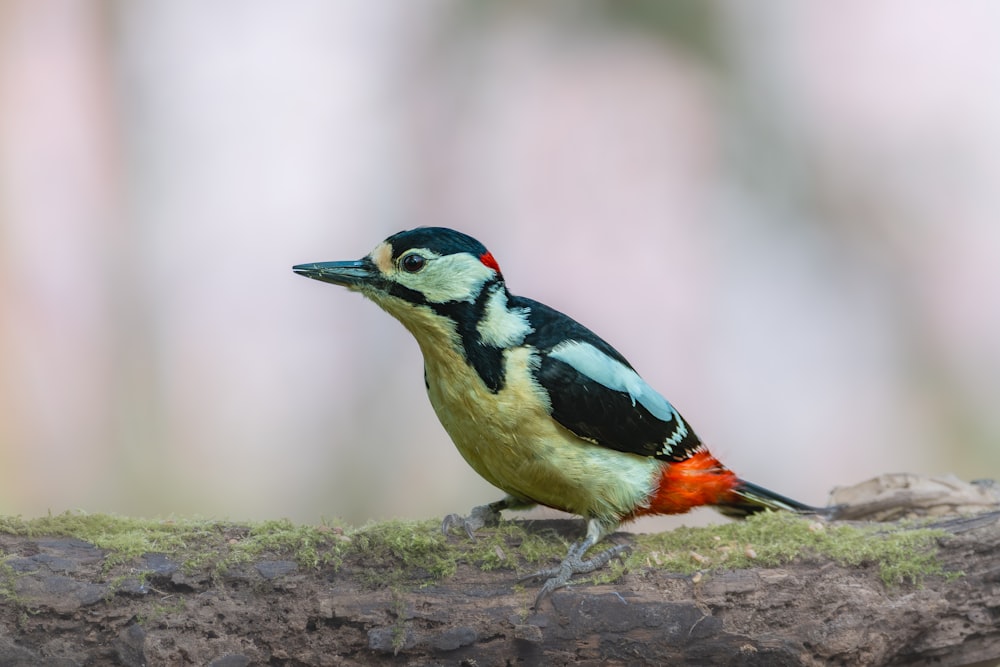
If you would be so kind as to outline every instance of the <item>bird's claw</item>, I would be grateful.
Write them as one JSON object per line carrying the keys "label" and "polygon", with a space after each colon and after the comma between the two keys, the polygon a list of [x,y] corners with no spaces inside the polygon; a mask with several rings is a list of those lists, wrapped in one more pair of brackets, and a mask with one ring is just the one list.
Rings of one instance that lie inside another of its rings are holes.
{"label": "bird's claw", "polygon": [[583,542],[579,542],[570,547],[566,557],[559,566],[539,571],[518,579],[519,583],[531,580],[546,579],[535,599],[534,607],[536,611],[544,599],[554,591],[569,584],[572,576],[576,574],[586,574],[601,568],[614,558],[622,554],[631,552],[631,547],[627,545],[617,545],[605,550],[586,560],[582,560],[582,554],[587,550]]}
{"label": "bird's claw", "polygon": [[465,517],[455,514],[450,514],[444,517],[441,527],[442,533],[449,534],[454,527],[461,527],[470,539],[474,540],[476,531],[485,526],[498,525],[500,518],[500,512],[491,505],[482,505],[472,509],[469,516]]}

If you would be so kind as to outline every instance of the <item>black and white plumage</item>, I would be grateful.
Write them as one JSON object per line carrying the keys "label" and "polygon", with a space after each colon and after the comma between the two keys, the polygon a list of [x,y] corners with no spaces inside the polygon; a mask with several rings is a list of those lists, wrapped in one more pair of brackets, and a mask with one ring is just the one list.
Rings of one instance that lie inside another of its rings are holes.
{"label": "black and white plumage", "polygon": [[539,597],[567,582],[571,575],[598,567],[620,551],[615,548],[584,562],[585,551],[625,520],[645,514],[682,512],[700,504],[712,504],[733,515],[769,508],[814,511],[809,507],[739,479],[712,457],[679,412],[644,380],[615,348],[573,318],[536,301],[510,294],[495,258],[481,243],[464,234],[447,228],[421,228],[392,235],[361,260],[298,265],[296,273],[360,292],[398,319],[415,337],[423,354],[425,382],[433,408],[461,454],[481,476],[508,494],[501,501],[474,509],[470,518],[448,517],[444,526],[460,523],[469,533],[504,510],[541,504],[581,515],[588,520],[587,536],[551,574]]}

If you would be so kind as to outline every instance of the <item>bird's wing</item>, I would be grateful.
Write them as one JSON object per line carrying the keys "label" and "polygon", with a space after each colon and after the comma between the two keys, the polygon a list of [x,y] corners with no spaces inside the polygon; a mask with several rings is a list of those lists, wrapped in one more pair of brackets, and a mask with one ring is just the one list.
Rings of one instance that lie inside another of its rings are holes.
{"label": "bird's wing", "polygon": [[674,461],[685,460],[702,445],[700,440],[674,407],[638,375],[621,355],[603,340],[567,316],[541,304],[531,303],[530,318],[533,332],[525,342],[534,345],[540,352],[536,379],[549,397],[553,418],[573,433],[591,442],[617,450]]}

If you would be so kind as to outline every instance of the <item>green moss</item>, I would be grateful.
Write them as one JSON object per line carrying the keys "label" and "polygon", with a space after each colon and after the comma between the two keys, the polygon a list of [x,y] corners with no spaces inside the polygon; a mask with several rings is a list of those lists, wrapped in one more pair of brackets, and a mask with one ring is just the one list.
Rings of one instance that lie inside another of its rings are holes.
{"label": "green moss", "polygon": [[209,541],[219,533],[219,524],[205,520],[189,519],[176,520],[172,519],[162,520],[136,519],[103,514],[89,514],[81,512],[68,512],[29,520],[18,517],[0,517],[0,532],[26,536],[66,536],[79,538],[109,552],[105,562],[107,567],[134,559],[146,553],[162,553],[173,555],[189,550],[199,544]]}
{"label": "green moss", "polygon": [[15,588],[16,574],[13,569],[5,561],[7,557],[0,554],[0,584],[0,599],[6,600],[10,602],[17,602],[18,598]]}
{"label": "green moss", "polygon": [[289,520],[273,520],[249,525],[244,538],[231,542],[232,560],[236,562],[249,562],[265,555],[293,554],[295,560],[303,567],[312,568],[328,564],[339,566],[345,549],[343,539],[337,538],[344,533],[342,528],[325,525],[318,527],[292,524]]}
{"label": "green moss", "polygon": [[481,531],[476,540],[465,543],[465,559],[484,571],[489,571],[505,567],[516,568],[522,563],[532,567],[564,557],[569,545],[556,534],[546,535],[528,530],[522,521],[503,521],[495,528]]}
{"label": "green moss", "polygon": [[[561,536],[534,530],[531,522],[505,521],[495,528],[481,530],[475,540],[441,534],[439,521],[386,521],[353,529],[337,525],[303,526],[282,520],[241,525],[201,519],[139,519],[75,512],[33,519],[0,517],[0,532],[30,536],[73,536],[106,550],[105,571],[149,553],[163,553],[191,571],[207,568],[215,572],[264,558],[291,559],[304,568],[327,567],[340,568],[348,560],[371,586],[423,585],[451,576],[462,563],[488,571],[505,568],[523,571],[550,565],[564,557],[569,544]],[[594,575],[593,581],[613,581],[626,569],[661,568],[680,573],[781,565],[799,557],[826,556],[847,566],[874,564],[886,583],[919,582],[923,577],[942,573],[934,547],[940,531],[890,525],[823,524],[785,513],[763,513],[742,521],[704,528],[680,528],[664,533],[637,536],[633,552],[622,560],[616,559]],[[0,558],[0,596],[11,596],[13,575]]]}
{"label": "green moss", "polygon": [[460,564],[469,564],[484,571],[506,568],[513,570],[525,564],[532,565],[563,557],[568,546],[561,540],[526,530],[522,522],[506,521],[494,528],[481,530],[473,541],[459,535],[447,536],[441,532],[439,520],[424,521],[389,521],[370,524],[346,534],[351,542],[348,552],[361,558],[365,565],[365,579],[373,585],[398,585],[410,581],[433,582],[452,575]]}
{"label": "green moss", "polygon": [[67,536],[80,539],[108,552],[103,565],[107,570],[119,564],[130,562],[146,553],[161,553],[178,560],[187,571],[209,566],[224,568],[272,554],[290,558],[305,567],[314,567],[326,563],[337,562],[345,548],[341,530],[330,526],[297,526],[288,521],[271,521],[246,525],[240,525],[204,519],[140,519],[101,514],[68,512],[29,520],[18,517],[0,517],[0,532],[26,536]]}
{"label": "green moss", "polygon": [[407,618],[406,600],[399,590],[394,590],[391,609],[395,619],[391,629],[392,646],[394,655],[397,655],[405,646],[407,635],[406,617]]}
{"label": "green moss", "polygon": [[419,522],[394,520],[370,524],[349,534],[351,542],[351,551],[363,555],[363,576],[371,585],[396,585],[404,580],[432,578],[436,580],[453,574],[458,564],[454,550],[449,549],[445,537],[437,527],[436,522],[428,521]]}
{"label": "green moss", "polygon": [[889,585],[906,581],[917,583],[926,576],[942,574],[942,568],[936,557],[936,540],[943,535],[943,531],[888,524],[858,524],[822,523],[787,513],[765,512],[742,521],[704,528],[679,528],[669,532],[638,536],[636,549],[627,561],[630,568],[651,566],[683,573],[721,569],[737,569],[758,566],[779,566],[797,558],[825,556],[848,567],[869,564],[877,566],[882,580]]}

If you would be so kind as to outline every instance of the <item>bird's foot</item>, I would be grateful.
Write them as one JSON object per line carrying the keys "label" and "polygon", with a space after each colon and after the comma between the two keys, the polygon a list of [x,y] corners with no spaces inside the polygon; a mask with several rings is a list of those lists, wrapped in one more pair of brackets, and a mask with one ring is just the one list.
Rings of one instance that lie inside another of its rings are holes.
{"label": "bird's foot", "polygon": [[586,560],[581,559],[583,555],[590,546],[585,539],[572,545],[569,550],[566,557],[558,567],[542,570],[526,576],[519,579],[519,583],[530,580],[546,579],[535,599],[534,607],[536,611],[544,599],[554,591],[569,584],[571,577],[576,574],[586,574],[597,570],[603,567],[614,558],[620,555],[631,551],[631,547],[627,545],[617,545],[605,550]]}
{"label": "bird's foot", "polygon": [[448,534],[453,527],[462,527],[470,539],[475,539],[475,532],[485,526],[493,526],[499,523],[501,515],[496,503],[474,507],[466,518],[456,514],[450,514],[444,517],[441,527],[442,532]]}

